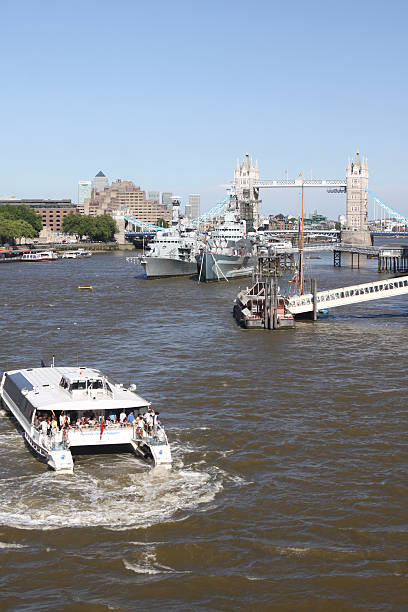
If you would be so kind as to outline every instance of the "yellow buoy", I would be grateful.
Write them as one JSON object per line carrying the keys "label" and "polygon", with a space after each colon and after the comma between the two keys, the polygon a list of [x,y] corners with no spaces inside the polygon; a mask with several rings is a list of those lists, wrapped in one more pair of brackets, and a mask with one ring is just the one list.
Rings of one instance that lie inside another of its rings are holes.
{"label": "yellow buoy", "polygon": [[78,289],[83,290],[91,290],[92,292],[93,288],[92,286],[78,286]]}

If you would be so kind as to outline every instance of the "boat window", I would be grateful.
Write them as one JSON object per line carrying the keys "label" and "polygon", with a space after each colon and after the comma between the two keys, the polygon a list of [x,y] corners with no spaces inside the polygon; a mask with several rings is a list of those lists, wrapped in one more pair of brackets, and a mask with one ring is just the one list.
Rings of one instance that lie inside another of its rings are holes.
{"label": "boat window", "polygon": [[70,387],[70,390],[82,390],[86,389],[86,380],[81,380],[79,381],[73,381]]}
{"label": "boat window", "polygon": [[98,380],[92,380],[88,381],[88,387],[94,389],[103,389],[103,381],[100,379],[96,379]]}

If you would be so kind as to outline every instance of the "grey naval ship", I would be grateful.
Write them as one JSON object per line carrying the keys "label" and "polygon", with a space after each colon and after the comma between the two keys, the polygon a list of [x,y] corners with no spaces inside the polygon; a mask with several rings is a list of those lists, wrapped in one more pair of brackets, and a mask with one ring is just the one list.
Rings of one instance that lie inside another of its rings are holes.
{"label": "grey naval ship", "polygon": [[155,237],[149,246],[149,250],[137,261],[143,266],[147,278],[156,278],[195,275],[197,270],[196,256],[204,244],[198,231],[188,226],[180,217],[180,201],[173,201],[173,213],[172,226],[157,232]]}
{"label": "grey naval ship", "polygon": [[207,242],[196,257],[197,265],[197,272],[199,280],[204,282],[222,280],[252,275],[257,263],[256,246],[253,241],[246,237],[246,221],[240,219],[236,209],[232,205],[225,213],[223,222],[216,225],[214,230],[210,232]]}

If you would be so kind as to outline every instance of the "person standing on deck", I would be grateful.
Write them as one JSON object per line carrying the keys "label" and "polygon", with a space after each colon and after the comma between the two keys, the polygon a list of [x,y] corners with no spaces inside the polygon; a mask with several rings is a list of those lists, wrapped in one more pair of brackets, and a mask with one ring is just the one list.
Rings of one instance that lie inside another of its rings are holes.
{"label": "person standing on deck", "polygon": [[46,445],[45,443],[47,438],[48,426],[47,420],[46,417],[43,417],[40,424],[41,438],[41,443],[44,447]]}
{"label": "person standing on deck", "polygon": [[57,421],[55,415],[53,415],[51,423],[51,434],[52,446],[54,449],[58,427]]}

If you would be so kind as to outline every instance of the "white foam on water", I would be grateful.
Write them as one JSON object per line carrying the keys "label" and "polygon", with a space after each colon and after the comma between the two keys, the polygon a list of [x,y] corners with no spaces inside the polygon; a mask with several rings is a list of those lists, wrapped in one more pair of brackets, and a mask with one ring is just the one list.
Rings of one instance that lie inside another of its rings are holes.
{"label": "white foam on water", "polygon": [[143,574],[151,574],[151,575],[163,573],[169,573],[173,571],[171,568],[165,568],[159,565],[157,561],[155,553],[147,551],[148,552],[143,553],[141,559],[140,564],[131,563],[124,559],[123,563],[126,568],[136,573]]}
{"label": "white foam on water", "polygon": [[311,549],[307,547],[303,548],[299,547],[282,547],[278,548],[278,553],[283,554],[289,556],[301,557],[306,555]]}
{"label": "white foam on water", "polygon": [[161,571],[156,569],[131,563],[125,560],[123,560],[123,565],[124,563],[125,568],[138,574],[158,574],[162,573]]}
{"label": "white foam on water", "polygon": [[[72,475],[61,475],[50,471],[0,481],[0,524],[21,528],[57,529],[67,527],[102,527],[116,531],[132,528],[142,528],[171,520],[184,520],[185,516],[198,508],[214,501],[216,496],[223,489],[223,477],[218,470],[211,468],[206,471],[183,469],[136,471],[141,469],[134,461],[124,460],[124,462],[102,467],[93,465],[89,462]],[[87,473],[86,468],[93,469],[93,474]]]}
{"label": "white foam on water", "polygon": [[26,545],[24,545],[13,543],[0,542],[0,549],[19,549],[28,548],[28,546]]}
{"label": "white foam on water", "polygon": [[145,548],[159,546],[167,543],[165,542],[148,542],[134,541],[130,541],[129,544],[132,545],[139,547],[147,547]]}
{"label": "white foam on water", "polygon": [[150,575],[165,574],[180,574],[191,573],[188,571],[179,571],[172,568],[164,565],[157,562],[156,553],[149,551],[143,553],[139,562],[140,563],[132,563],[123,558],[123,563],[125,568],[138,574],[146,574]]}

